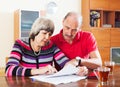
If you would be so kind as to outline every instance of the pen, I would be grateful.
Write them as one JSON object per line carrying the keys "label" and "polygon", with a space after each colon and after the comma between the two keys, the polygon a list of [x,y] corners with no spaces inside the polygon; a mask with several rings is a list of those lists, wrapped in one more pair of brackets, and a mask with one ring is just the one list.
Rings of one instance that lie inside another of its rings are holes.
{"label": "pen", "polygon": [[53,66],[55,69],[55,64],[53,60],[52,64],[52,68]]}

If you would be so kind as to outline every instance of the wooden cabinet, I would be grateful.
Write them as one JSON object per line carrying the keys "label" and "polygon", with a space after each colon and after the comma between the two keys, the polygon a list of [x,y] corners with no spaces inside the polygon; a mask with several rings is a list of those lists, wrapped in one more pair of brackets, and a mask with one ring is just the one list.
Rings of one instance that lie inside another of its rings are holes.
{"label": "wooden cabinet", "polygon": [[[90,9],[96,9],[100,10],[104,9],[108,10],[109,6],[108,4],[109,0],[90,0]],[[103,3],[104,3],[104,4],[103,5]]]}
{"label": "wooden cabinet", "polygon": [[120,47],[120,29],[111,29],[111,47]]}
{"label": "wooden cabinet", "polygon": [[104,65],[104,61],[109,61],[110,59],[110,48],[108,47],[98,47],[100,54],[101,54],[102,62]]}
{"label": "wooden cabinet", "polygon": [[29,35],[29,33],[31,29],[31,27],[33,23],[39,16],[39,11],[35,11],[21,10],[16,10],[14,13],[14,40],[19,39],[17,38],[22,38],[30,36]]}
{"label": "wooden cabinet", "polygon": [[120,5],[119,7],[120,3],[120,0],[88,0],[90,3],[90,9],[104,10],[117,10],[115,11],[120,10]]}
{"label": "wooden cabinet", "polygon": [[113,47],[120,47],[120,36],[119,38],[120,32],[120,5],[119,7],[120,3],[120,0],[82,0],[82,9],[83,23],[82,30],[89,31],[93,33],[96,39],[98,46],[98,48],[100,52],[103,62],[107,60],[110,60],[110,48]]}
{"label": "wooden cabinet", "polygon": [[[120,8],[119,3],[120,5],[120,0],[82,0],[82,7],[83,23],[83,27],[84,29],[88,27],[107,27],[111,28],[111,27],[115,28],[113,27],[119,27],[120,29]],[[115,19],[119,19],[119,21],[117,20]]]}
{"label": "wooden cabinet", "polygon": [[99,51],[101,55],[102,61],[102,62],[110,60],[109,57],[110,59],[110,29],[92,29],[91,31],[94,35],[96,39]]}
{"label": "wooden cabinet", "polygon": [[[89,14],[90,12],[88,8],[89,8],[89,0],[82,0],[82,5],[81,3],[82,7],[81,10],[82,8],[82,20],[83,18],[82,25],[82,29],[85,30],[89,30],[90,25],[89,22],[90,21],[89,18]],[[84,5],[84,3],[85,3],[85,4]]]}
{"label": "wooden cabinet", "polygon": [[120,14],[120,13],[117,13],[118,14],[116,15],[116,11],[102,10],[101,10],[93,9],[95,10],[91,9],[88,11],[90,11],[89,15],[90,13],[89,18],[89,22],[91,27],[105,27],[103,28],[107,27],[106,28],[110,27],[108,28],[115,27],[116,20],[115,19],[117,15],[119,16]]}
{"label": "wooden cabinet", "polygon": [[95,37],[97,41],[98,47],[110,47],[110,29],[92,29],[91,31]]}
{"label": "wooden cabinet", "polygon": [[20,18],[19,10],[16,10],[14,13],[14,39],[15,41],[18,37],[19,39],[19,32],[20,34],[19,28],[20,24],[19,26],[20,22],[19,16]]}
{"label": "wooden cabinet", "polygon": [[109,0],[109,9],[112,10],[120,11],[120,5],[119,7],[120,3],[120,0]]}

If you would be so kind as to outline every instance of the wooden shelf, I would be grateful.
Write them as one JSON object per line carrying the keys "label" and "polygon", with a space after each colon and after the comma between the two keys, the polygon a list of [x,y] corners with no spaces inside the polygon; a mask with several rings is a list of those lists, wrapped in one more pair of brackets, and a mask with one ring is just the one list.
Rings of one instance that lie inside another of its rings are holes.
{"label": "wooden shelf", "polygon": [[[106,60],[110,60],[110,48],[113,47],[120,47],[120,36],[119,38],[120,32],[120,5],[119,7],[120,3],[120,0],[82,0],[82,11],[83,21],[82,30],[87,31],[85,30],[92,32],[94,35],[96,39],[99,50],[102,58],[103,62]],[[95,17],[93,16],[92,18],[91,13],[92,11],[97,13],[97,11],[100,15],[100,17],[99,18],[95,18],[94,20],[91,19]]]}
{"label": "wooden shelf", "polygon": [[[90,9],[95,9],[100,10],[104,9],[108,10],[109,6],[108,4],[109,0],[90,0]],[[104,4],[103,5],[103,3],[104,3]]]}

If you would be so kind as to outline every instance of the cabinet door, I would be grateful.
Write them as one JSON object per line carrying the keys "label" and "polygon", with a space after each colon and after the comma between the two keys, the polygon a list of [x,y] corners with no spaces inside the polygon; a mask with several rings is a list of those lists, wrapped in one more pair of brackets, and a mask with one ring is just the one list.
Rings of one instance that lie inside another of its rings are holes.
{"label": "cabinet door", "polygon": [[120,10],[120,0],[110,0],[109,3],[109,8],[112,10]]}
{"label": "cabinet door", "polygon": [[111,29],[111,46],[114,47],[120,47],[120,29]]}
{"label": "cabinet door", "polygon": [[14,40],[15,40],[19,38],[24,38],[29,36],[29,33],[31,29],[31,27],[33,23],[39,16],[39,11],[34,11],[22,10],[18,10],[14,12]]}
{"label": "cabinet door", "polygon": [[90,15],[89,11],[90,13],[89,8],[89,0],[84,0],[80,1],[82,2],[81,6],[82,4],[82,20],[83,18],[82,25],[82,29],[85,30],[89,27],[90,27],[89,20],[89,13]]}
{"label": "cabinet door", "polygon": [[102,63],[104,64],[104,61],[109,61],[110,59],[110,48],[108,47],[100,47],[98,48],[102,59]]}
{"label": "cabinet door", "polygon": [[15,10],[17,11],[14,11],[14,40],[18,39],[19,37],[19,26],[20,22],[19,24],[20,21],[19,16],[20,18],[19,10]]}
{"label": "cabinet door", "polygon": [[37,11],[31,11],[21,10],[21,24],[20,29],[21,27],[20,31],[21,29],[21,35],[20,36],[21,38],[28,37],[33,23],[39,16],[39,12]]}
{"label": "cabinet door", "polygon": [[95,37],[97,41],[98,47],[110,47],[110,29],[93,29],[91,30]]}
{"label": "cabinet door", "polygon": [[103,10],[104,9],[108,10],[108,4],[109,0],[90,0],[90,9],[96,9]]}

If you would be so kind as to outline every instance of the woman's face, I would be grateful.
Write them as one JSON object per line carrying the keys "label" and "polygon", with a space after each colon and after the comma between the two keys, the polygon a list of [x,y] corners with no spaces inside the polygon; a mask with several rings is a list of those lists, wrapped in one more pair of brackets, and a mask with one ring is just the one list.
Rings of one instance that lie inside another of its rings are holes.
{"label": "woman's face", "polygon": [[37,36],[36,35],[34,41],[36,45],[41,47],[46,45],[49,40],[51,35],[52,35],[51,32],[45,31],[46,30],[41,30]]}

